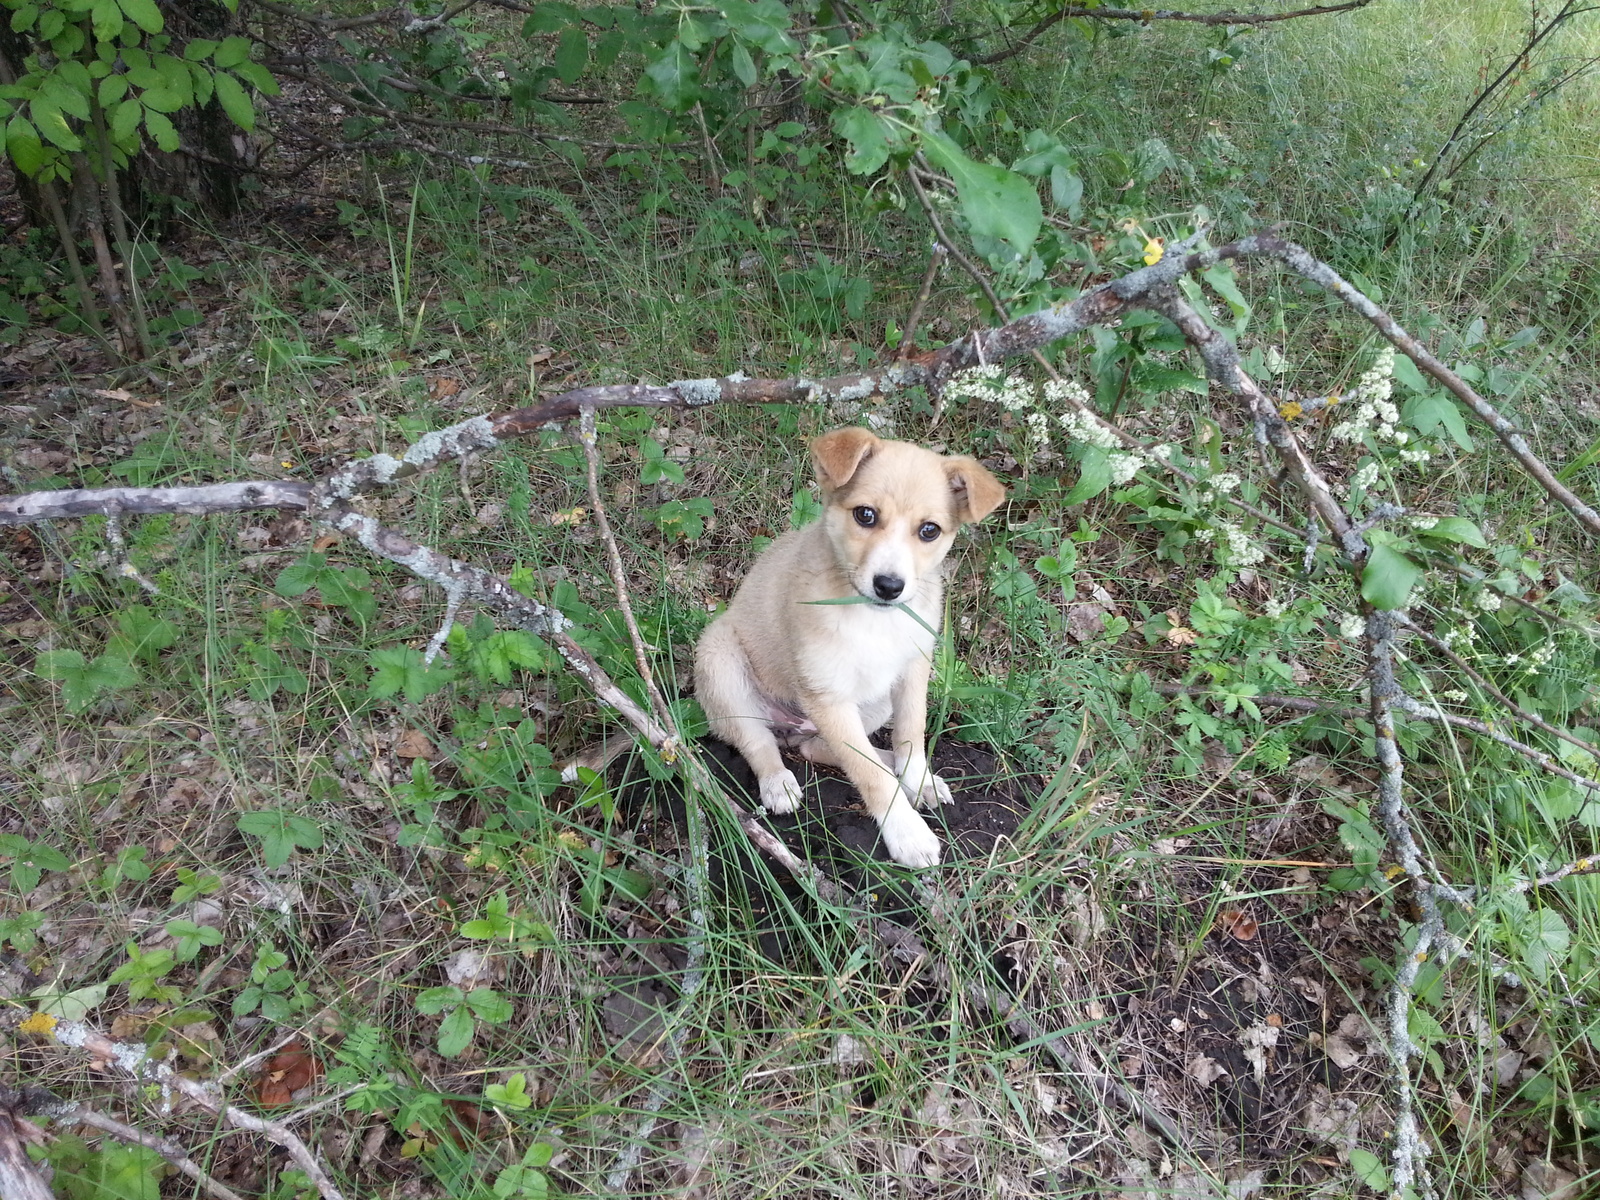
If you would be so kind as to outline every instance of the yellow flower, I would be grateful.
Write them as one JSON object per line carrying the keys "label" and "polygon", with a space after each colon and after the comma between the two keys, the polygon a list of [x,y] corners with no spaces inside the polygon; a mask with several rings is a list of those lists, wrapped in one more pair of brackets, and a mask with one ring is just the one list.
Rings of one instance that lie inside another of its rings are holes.
{"label": "yellow flower", "polygon": [[1143,261],[1147,266],[1154,265],[1160,261],[1165,253],[1161,238],[1148,238],[1144,246]]}
{"label": "yellow flower", "polygon": [[1302,414],[1304,410],[1302,405],[1298,402],[1292,401],[1282,405],[1279,410],[1282,417],[1287,420],[1293,420]]}
{"label": "yellow flower", "polygon": [[21,1032],[49,1036],[53,1034],[59,1020],[55,1016],[42,1012],[38,1012],[24,1020],[18,1027]]}

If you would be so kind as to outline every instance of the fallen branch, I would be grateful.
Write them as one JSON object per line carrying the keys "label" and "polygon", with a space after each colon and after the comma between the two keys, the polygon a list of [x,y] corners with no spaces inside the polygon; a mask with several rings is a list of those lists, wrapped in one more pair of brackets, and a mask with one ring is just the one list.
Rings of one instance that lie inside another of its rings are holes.
{"label": "fallen branch", "polygon": [[[153,1150],[179,1171],[193,1180],[217,1200],[244,1200],[237,1193],[217,1181],[192,1161],[184,1149],[168,1139],[139,1130],[91,1109],[79,1108],[69,1113],[65,1119],[98,1129],[126,1142],[141,1145]],[[9,1199],[10,1194],[0,1188],[0,1195]]]}
{"label": "fallen branch", "polygon": [[187,1077],[165,1062],[149,1058],[146,1046],[116,1042],[83,1022],[58,1020],[48,1017],[34,1017],[28,1024],[29,1031],[47,1034],[62,1045],[83,1051],[93,1057],[115,1066],[135,1078],[158,1083],[165,1094],[173,1090],[235,1128],[261,1134],[285,1149],[298,1168],[303,1171],[325,1200],[343,1200],[343,1195],[313,1152],[298,1136],[278,1123],[261,1118],[224,1101],[215,1085]]}
{"label": "fallen branch", "polygon": [[1063,20],[1077,18],[1135,21],[1145,24],[1161,21],[1172,21],[1214,26],[1258,26],[1306,17],[1346,12],[1365,7],[1372,0],[1348,0],[1343,3],[1320,6],[1280,13],[1258,14],[1235,12],[1203,13],[1169,10],[1132,10],[1066,5],[1042,18],[1015,44],[1004,51],[980,57],[976,61],[981,64],[990,65],[1004,61],[1019,54],[1044,33]]}

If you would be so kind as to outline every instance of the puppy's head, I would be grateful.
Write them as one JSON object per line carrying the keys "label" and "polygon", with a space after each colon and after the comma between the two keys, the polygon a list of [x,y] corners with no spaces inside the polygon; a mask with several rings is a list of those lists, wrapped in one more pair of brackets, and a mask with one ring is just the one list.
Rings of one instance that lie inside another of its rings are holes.
{"label": "puppy's head", "polygon": [[847,427],[822,435],[811,444],[815,470],[825,506],[823,520],[837,564],[857,593],[883,605],[915,600],[921,587],[933,579],[960,525],[981,520],[1004,500],[1004,489],[980,463],[968,456],[942,456],[908,443],[882,440],[865,428]]}

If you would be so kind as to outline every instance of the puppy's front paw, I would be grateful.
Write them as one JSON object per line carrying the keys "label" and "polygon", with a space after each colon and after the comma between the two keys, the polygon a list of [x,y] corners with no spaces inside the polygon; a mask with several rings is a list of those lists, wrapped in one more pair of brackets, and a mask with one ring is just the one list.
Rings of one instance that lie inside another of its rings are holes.
{"label": "puppy's front paw", "polygon": [[932,809],[939,805],[955,803],[949,785],[939,776],[931,771],[924,760],[920,768],[909,766],[899,778],[903,791],[919,808]]}
{"label": "puppy's front paw", "polygon": [[777,815],[791,814],[798,807],[803,795],[802,790],[794,774],[786,769],[760,780],[760,796],[763,806],[770,812]]}
{"label": "puppy's front paw", "polygon": [[881,822],[881,831],[885,846],[894,860],[909,867],[929,867],[939,864],[941,853],[939,840],[923,818],[902,800],[896,800]]}

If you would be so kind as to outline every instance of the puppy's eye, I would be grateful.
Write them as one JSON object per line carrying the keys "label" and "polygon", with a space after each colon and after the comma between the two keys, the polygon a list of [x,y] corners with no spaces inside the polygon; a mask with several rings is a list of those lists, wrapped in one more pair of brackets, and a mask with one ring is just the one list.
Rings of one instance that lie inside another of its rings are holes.
{"label": "puppy's eye", "polygon": [[925,542],[931,542],[936,540],[942,535],[942,528],[936,523],[930,521],[922,523],[917,532],[920,539]]}
{"label": "puppy's eye", "polygon": [[865,528],[873,528],[878,522],[878,511],[872,507],[863,505],[857,507],[852,510],[854,518],[859,525]]}

